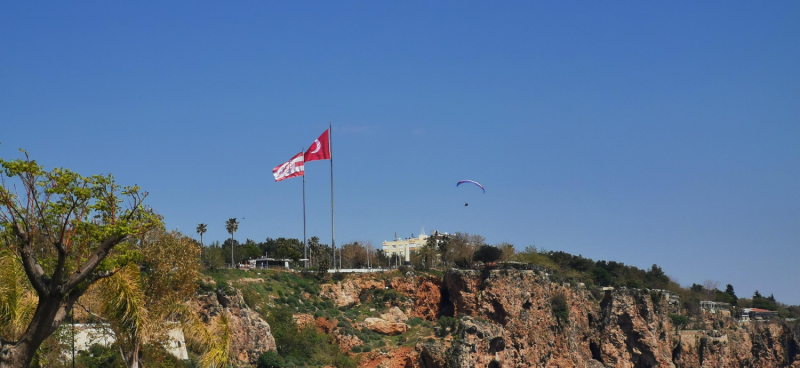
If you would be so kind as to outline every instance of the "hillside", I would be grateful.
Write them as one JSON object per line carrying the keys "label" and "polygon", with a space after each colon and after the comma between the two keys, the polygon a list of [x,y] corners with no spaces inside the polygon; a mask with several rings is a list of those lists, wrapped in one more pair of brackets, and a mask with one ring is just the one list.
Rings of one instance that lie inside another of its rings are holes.
{"label": "hillside", "polygon": [[[208,301],[200,310],[228,310],[238,321],[233,347],[241,366],[255,366],[264,351],[275,350],[277,354],[266,354],[271,366],[404,367],[684,367],[800,367],[800,325],[782,320],[744,323],[736,322],[729,312],[692,312],[669,305],[671,291],[626,287],[605,290],[582,283],[560,282],[557,276],[540,271],[507,269],[461,270],[423,272],[410,270],[362,275],[331,275],[321,280],[313,274],[258,270],[231,270],[207,271],[201,289]],[[683,317],[687,318],[689,330],[678,330],[672,321],[683,323]],[[268,336],[250,333],[253,328]]]}

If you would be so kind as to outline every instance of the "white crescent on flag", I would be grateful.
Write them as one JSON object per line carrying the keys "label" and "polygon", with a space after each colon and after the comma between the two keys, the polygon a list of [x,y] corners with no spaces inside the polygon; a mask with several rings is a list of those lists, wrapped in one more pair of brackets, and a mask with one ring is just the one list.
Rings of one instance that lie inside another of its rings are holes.
{"label": "white crescent on flag", "polygon": [[293,177],[300,176],[304,175],[304,158],[303,151],[294,156],[289,161],[282,164],[278,166],[273,169],[273,173],[276,182],[284,180]]}
{"label": "white crescent on flag", "polygon": [[315,154],[319,151],[321,147],[321,144],[318,138],[314,143],[315,144],[315,148],[309,153],[314,154]]}

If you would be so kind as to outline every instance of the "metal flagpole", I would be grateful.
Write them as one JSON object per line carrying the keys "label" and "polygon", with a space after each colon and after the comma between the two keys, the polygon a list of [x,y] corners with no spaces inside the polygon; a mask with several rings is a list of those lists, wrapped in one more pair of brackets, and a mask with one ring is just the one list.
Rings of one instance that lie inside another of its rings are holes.
{"label": "metal flagpole", "polygon": [[[335,256],[336,256],[335,233],[335,222],[334,199],[334,182],[333,165],[332,142],[332,136],[331,131],[332,125],[329,121],[329,127],[328,131],[329,135],[328,139],[329,147],[331,171],[331,198],[332,220],[332,237],[333,259],[333,264],[335,270],[336,268],[336,261]],[[340,252],[340,270],[341,268],[341,250]]]}
{"label": "metal flagpole", "polygon": [[[308,269],[308,251],[307,247],[306,228],[306,212],[305,189],[305,170],[303,170],[303,217],[304,239],[303,243],[304,247],[305,268]],[[304,158],[305,149],[304,147],[302,151]],[[305,164],[305,158],[304,161]],[[303,167],[304,169],[304,164]]]}

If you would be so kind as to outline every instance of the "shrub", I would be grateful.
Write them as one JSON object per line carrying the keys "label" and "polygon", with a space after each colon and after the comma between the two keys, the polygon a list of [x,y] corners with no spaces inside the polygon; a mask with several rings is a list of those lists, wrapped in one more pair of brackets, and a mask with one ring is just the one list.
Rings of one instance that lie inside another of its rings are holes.
{"label": "shrub", "polygon": [[279,356],[276,352],[272,351],[267,351],[260,356],[257,362],[257,368],[281,368],[285,367],[285,363],[282,357]]}
{"label": "shrub", "polygon": [[686,326],[689,322],[688,317],[682,315],[674,314],[670,314],[669,317],[672,323],[675,327],[676,328],[676,332],[682,327]]}
{"label": "shrub", "polygon": [[437,324],[440,329],[439,333],[442,337],[446,335],[455,331],[459,324],[459,322],[456,318],[450,317],[441,317],[437,322]]}
{"label": "shrub", "polygon": [[569,310],[567,302],[566,297],[563,292],[556,292],[551,298],[551,306],[552,312],[557,322],[559,327],[563,327],[569,320]]}
{"label": "shrub", "polygon": [[482,245],[477,249],[473,255],[473,260],[477,262],[490,263],[496,262],[502,257],[503,253],[501,249],[494,246],[488,245]]}

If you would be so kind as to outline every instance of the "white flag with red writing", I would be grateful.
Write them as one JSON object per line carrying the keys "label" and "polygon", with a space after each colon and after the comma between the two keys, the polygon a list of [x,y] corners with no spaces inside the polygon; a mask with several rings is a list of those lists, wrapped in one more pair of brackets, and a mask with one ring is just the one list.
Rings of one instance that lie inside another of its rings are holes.
{"label": "white flag with red writing", "polygon": [[286,179],[298,176],[304,175],[304,156],[303,151],[294,156],[289,161],[282,164],[278,166],[273,169],[273,173],[276,182]]}

